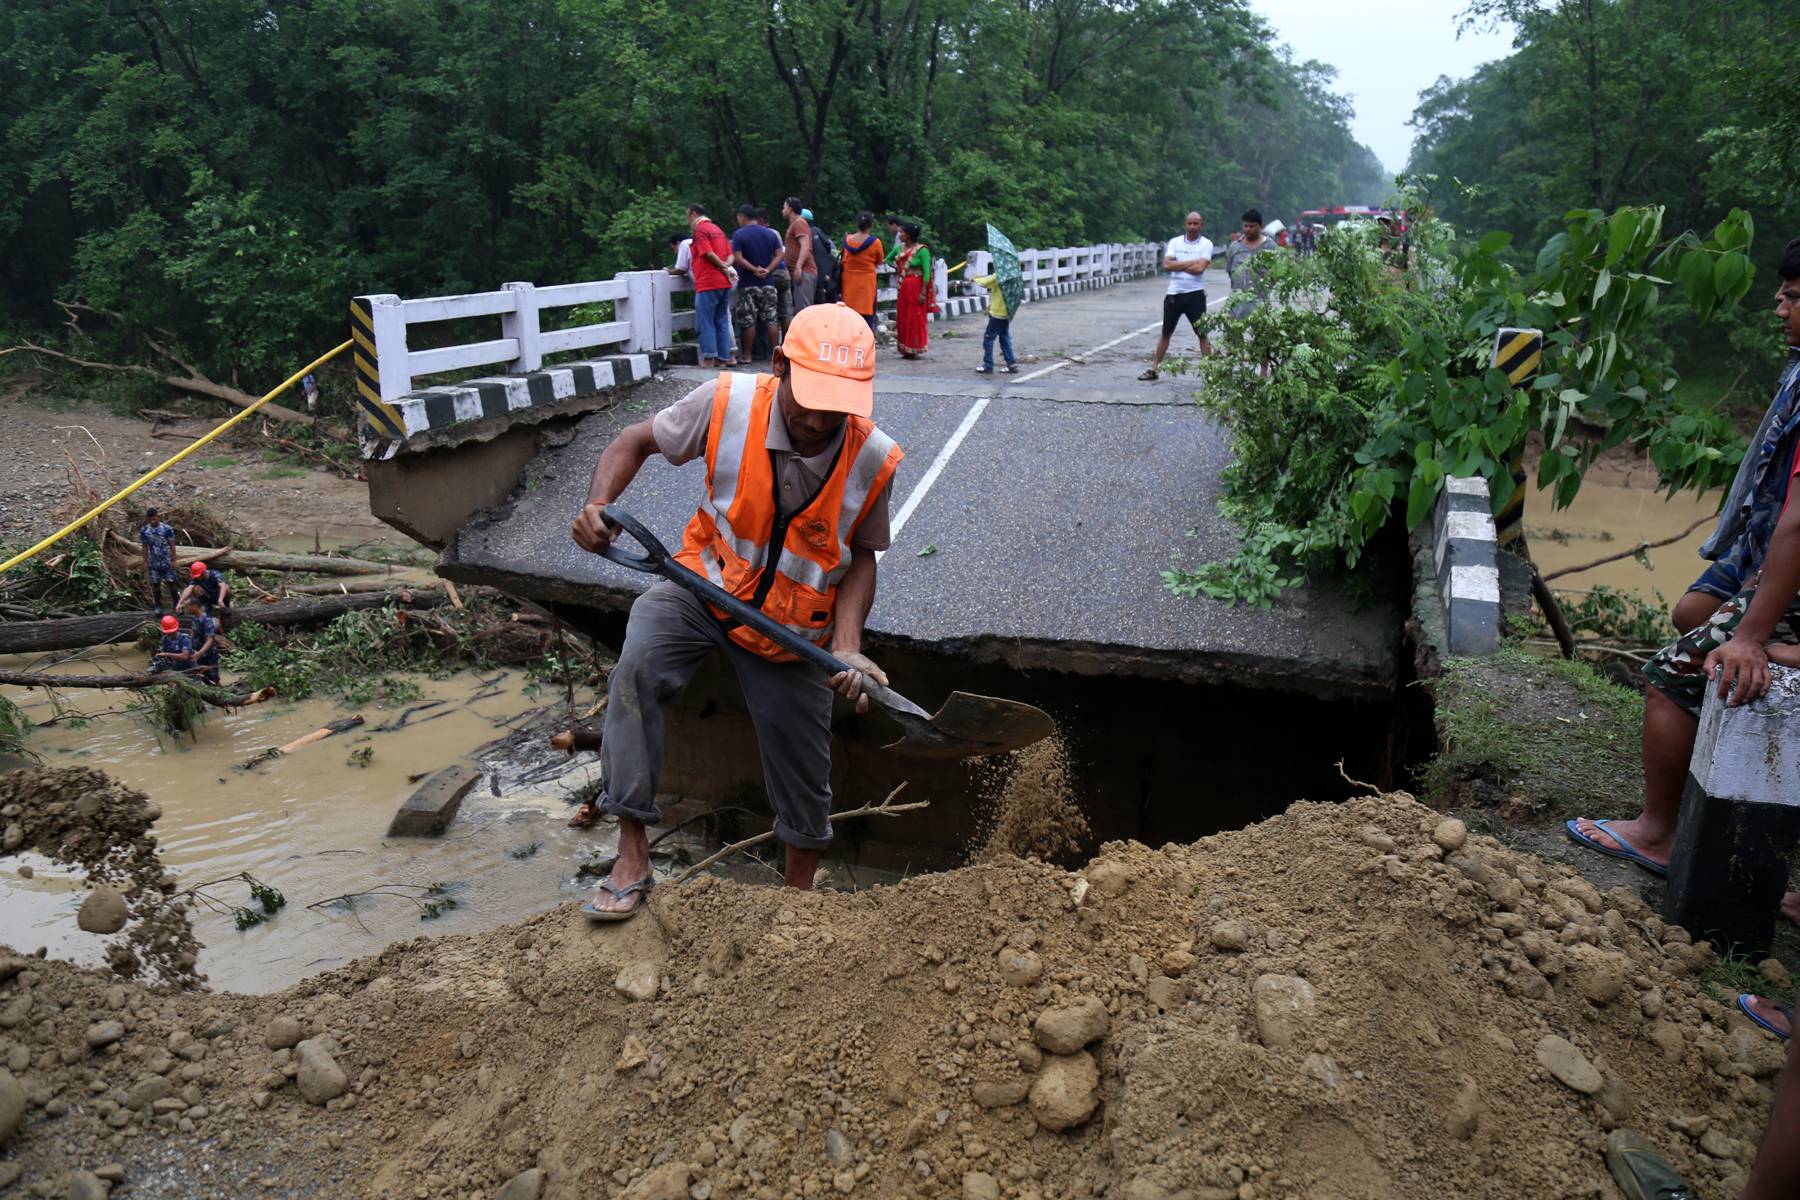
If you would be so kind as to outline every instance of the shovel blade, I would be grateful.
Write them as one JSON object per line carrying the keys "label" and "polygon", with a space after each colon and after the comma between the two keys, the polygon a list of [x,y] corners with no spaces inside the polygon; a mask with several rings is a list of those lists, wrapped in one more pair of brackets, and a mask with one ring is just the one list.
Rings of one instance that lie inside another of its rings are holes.
{"label": "shovel blade", "polygon": [[1056,730],[1051,716],[1030,704],[958,691],[952,693],[936,714],[928,720],[900,718],[905,736],[885,748],[913,756],[951,758],[974,757],[1011,752],[1043,740]]}

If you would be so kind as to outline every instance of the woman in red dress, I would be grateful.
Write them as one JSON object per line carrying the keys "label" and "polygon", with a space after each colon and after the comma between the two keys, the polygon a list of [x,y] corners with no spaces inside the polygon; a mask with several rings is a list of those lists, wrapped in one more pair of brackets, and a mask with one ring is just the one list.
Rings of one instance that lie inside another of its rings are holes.
{"label": "woman in red dress", "polygon": [[899,353],[904,358],[911,359],[925,353],[928,342],[927,314],[935,307],[935,291],[931,282],[932,263],[929,247],[921,241],[922,231],[917,223],[906,223],[900,228],[901,248],[895,263],[900,279],[896,309],[896,334]]}

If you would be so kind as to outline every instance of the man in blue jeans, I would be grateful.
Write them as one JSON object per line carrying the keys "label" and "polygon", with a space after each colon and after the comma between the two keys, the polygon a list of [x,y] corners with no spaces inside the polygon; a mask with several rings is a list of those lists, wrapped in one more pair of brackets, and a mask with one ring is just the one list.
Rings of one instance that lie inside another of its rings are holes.
{"label": "man in blue jeans", "polygon": [[738,365],[730,322],[730,295],[737,276],[730,262],[732,251],[730,243],[719,226],[708,219],[703,205],[690,204],[686,213],[692,233],[690,270],[695,286],[695,319],[701,367],[726,367]]}

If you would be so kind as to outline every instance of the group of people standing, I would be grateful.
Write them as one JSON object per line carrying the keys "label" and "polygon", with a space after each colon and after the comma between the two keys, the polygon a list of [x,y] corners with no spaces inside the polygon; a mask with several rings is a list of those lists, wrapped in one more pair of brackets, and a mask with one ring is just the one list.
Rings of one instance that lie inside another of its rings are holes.
{"label": "group of people standing", "polygon": [[[1185,217],[1183,234],[1168,240],[1160,266],[1170,276],[1163,302],[1161,334],[1150,367],[1139,376],[1140,381],[1156,381],[1175,329],[1184,319],[1197,335],[1202,356],[1213,353],[1205,322],[1207,303],[1203,277],[1215,258],[1215,245],[1203,233],[1206,221],[1199,211],[1190,211]],[[1233,299],[1228,313],[1234,318],[1244,318],[1265,300],[1266,292],[1252,265],[1257,255],[1279,248],[1276,239],[1265,234],[1263,214],[1253,207],[1242,214],[1241,227],[1226,244],[1225,263]]]}
{"label": "group of people standing", "polygon": [[901,357],[916,358],[927,347],[927,319],[936,306],[931,280],[931,252],[917,223],[889,216],[888,244],[873,232],[877,218],[869,211],[858,214],[854,229],[833,245],[797,197],[788,197],[781,207],[786,232],[773,230],[768,209],[745,203],[734,211],[736,229],[729,237],[698,202],[687,207],[689,237],[670,236],[677,257],[670,273],[692,277],[695,289],[696,330],[702,367],[741,367],[778,348],[795,314],[813,304],[841,301],[864,318],[872,332],[880,330],[876,307],[878,272],[883,265],[892,266],[898,278],[894,333]]}
{"label": "group of people standing", "polygon": [[[220,621],[230,610],[230,586],[221,573],[201,560],[189,564],[189,584],[178,592],[173,557],[176,531],[160,517],[158,509],[150,508],[138,533],[144,555],[146,572],[159,622],[160,642],[151,659],[151,671],[184,671],[209,684],[219,684]],[[171,599],[172,611],[165,615],[161,602],[165,587]],[[183,632],[180,617],[184,613],[189,617],[189,628]]]}

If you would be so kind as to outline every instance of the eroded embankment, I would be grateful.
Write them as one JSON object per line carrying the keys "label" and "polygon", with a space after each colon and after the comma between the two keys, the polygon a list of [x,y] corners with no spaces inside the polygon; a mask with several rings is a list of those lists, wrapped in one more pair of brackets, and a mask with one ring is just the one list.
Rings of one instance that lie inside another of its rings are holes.
{"label": "eroded embankment", "polygon": [[240,1194],[486,1197],[527,1167],[544,1171],[544,1196],[1131,1196],[1417,1198],[1605,1194],[1602,1131],[1625,1122],[1653,1132],[1704,1194],[1734,1194],[1764,1118],[1781,1050],[1696,987],[1709,955],[1622,891],[1603,898],[1581,879],[1449,827],[1405,795],[1296,806],[1264,823],[1183,846],[1110,845],[1081,875],[1010,857],[855,894],[798,893],[707,878],[657,891],[648,914],[622,926],[589,928],[569,906],[493,934],[414,941],[270,997],[156,993],[54,963],[17,963],[0,989],[5,1057],[32,1101],[10,1155],[34,1180],[116,1159],[138,1195]]}

